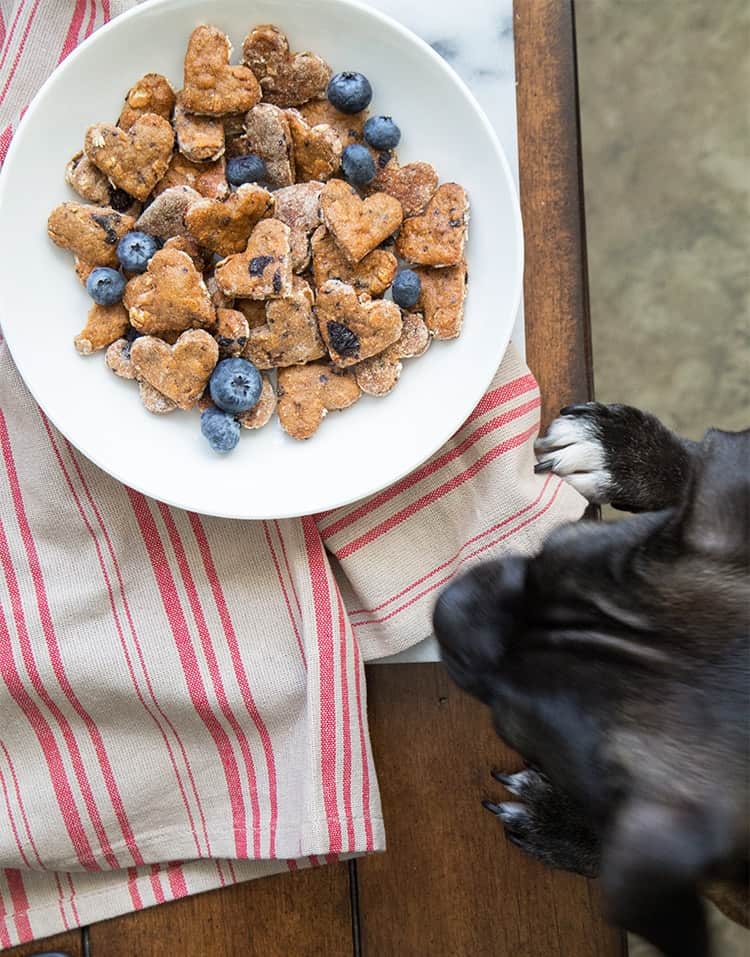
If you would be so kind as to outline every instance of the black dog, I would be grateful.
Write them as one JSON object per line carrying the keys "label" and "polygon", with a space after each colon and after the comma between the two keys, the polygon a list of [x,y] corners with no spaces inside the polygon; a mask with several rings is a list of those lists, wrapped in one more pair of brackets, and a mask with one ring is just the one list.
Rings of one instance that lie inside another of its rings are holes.
{"label": "black dog", "polygon": [[537,445],[538,470],[561,473],[593,502],[609,502],[636,515],[616,523],[579,522],[553,532],[535,558],[512,557],[478,566],[448,587],[439,597],[433,620],[445,663],[456,683],[491,707],[497,733],[526,759],[529,769],[513,775],[494,774],[520,803],[484,804],[502,820],[510,840],[549,865],[600,877],[613,922],[648,939],[670,957],[704,957],[710,952],[700,894],[710,881],[747,882],[750,847],[750,579],[750,433],[708,432],[700,444],[680,439],[651,416],[629,407],[591,403],[565,409]]}

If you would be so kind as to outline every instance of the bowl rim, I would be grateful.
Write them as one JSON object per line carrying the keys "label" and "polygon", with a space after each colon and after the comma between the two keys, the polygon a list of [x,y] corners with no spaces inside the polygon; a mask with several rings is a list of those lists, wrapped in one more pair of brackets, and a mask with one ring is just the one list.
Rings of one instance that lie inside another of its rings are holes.
{"label": "bowl rim", "polygon": [[[449,81],[459,88],[488,138],[509,192],[517,252],[513,280],[511,315],[506,335],[497,341],[495,371],[499,366],[509,345],[514,324],[521,305],[525,259],[523,223],[519,195],[504,148],[495,129],[466,82],[457,73],[427,42],[393,17],[360,0],[324,0],[328,5],[353,9],[364,16],[380,22],[418,48]],[[101,26],[75,48],[49,75],[32,99],[17,126],[0,172],[0,218],[10,176],[9,171],[26,127],[32,123],[40,102],[59,77],[72,69],[81,55],[108,33],[116,30],[124,23],[158,7],[192,0],[145,0]],[[323,511],[327,513],[365,499],[400,481],[433,456],[466,421],[483,394],[467,390],[467,399],[461,406],[457,426],[453,425],[419,460],[397,470],[386,485],[379,484],[365,492],[357,491],[356,495],[345,495],[339,501],[328,503],[310,512],[294,509],[273,514],[239,515],[233,512],[201,507],[199,513],[214,517],[241,520],[266,520],[294,518]],[[195,506],[161,494],[157,497],[139,482],[125,477],[102,463],[96,453],[73,440],[57,423],[55,410],[43,407],[23,372],[28,364],[16,357],[13,348],[13,335],[2,329],[0,341],[4,340],[26,388],[52,425],[87,459],[122,485],[176,508],[187,511],[196,511]],[[486,390],[492,379],[481,387]],[[216,0],[219,9],[222,0]]]}

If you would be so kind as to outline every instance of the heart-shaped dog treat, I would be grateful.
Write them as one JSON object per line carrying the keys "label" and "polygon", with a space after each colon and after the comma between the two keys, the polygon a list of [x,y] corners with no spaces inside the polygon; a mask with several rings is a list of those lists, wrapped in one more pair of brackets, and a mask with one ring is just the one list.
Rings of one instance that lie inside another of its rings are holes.
{"label": "heart-shaped dog treat", "polygon": [[210,199],[203,199],[193,204],[185,214],[185,223],[189,231],[201,245],[222,256],[228,256],[245,251],[251,233],[259,221],[272,215],[274,208],[274,197],[266,190],[255,184],[243,184],[223,202]]}
{"label": "heart-shaped dog treat", "polygon": [[165,241],[173,237],[186,235],[188,231],[185,221],[185,216],[192,205],[202,199],[201,195],[195,190],[187,186],[176,186],[168,189],[158,195],[146,208],[136,222],[136,229]]}
{"label": "heart-shaped dog treat", "polygon": [[438,176],[434,168],[430,164],[423,162],[410,163],[405,166],[400,166],[394,155],[383,167],[376,163],[376,177],[365,189],[365,193],[382,192],[395,198],[401,203],[405,217],[412,217],[422,213],[438,188]]}
{"label": "heart-shaped dog treat", "polygon": [[292,274],[290,250],[290,231],[288,226],[275,219],[266,219],[259,222],[252,232],[245,251],[224,260],[216,266],[215,277],[222,291],[228,296],[255,299],[282,298],[291,294],[292,286]]}
{"label": "heart-shaped dog treat", "polygon": [[184,108],[193,113],[217,116],[246,111],[252,108],[261,98],[261,90],[253,72],[244,66],[230,66],[229,61],[231,54],[231,43],[226,35],[213,26],[201,25],[194,30],[190,37],[184,61],[184,81],[181,96]]}
{"label": "heart-shaped dog treat", "polygon": [[436,339],[449,339],[457,337],[460,333],[463,321],[464,303],[467,287],[467,270],[465,260],[455,267],[440,268],[419,267],[415,270],[420,277],[421,285],[421,294],[415,308],[423,312],[425,323]]}
{"label": "heart-shaped dog treat", "polygon": [[243,355],[261,369],[301,364],[323,357],[327,351],[320,336],[313,308],[314,297],[310,285],[295,275],[292,293],[289,297],[268,302],[266,306],[266,325],[251,329]]}
{"label": "heart-shaped dog treat", "polygon": [[273,25],[261,25],[252,30],[243,41],[243,60],[259,80],[265,101],[284,107],[297,106],[313,98],[323,96],[332,72],[327,63],[315,54],[308,52],[291,54],[286,36]]}
{"label": "heart-shaped dog treat", "polygon": [[338,133],[328,125],[309,126],[297,110],[290,109],[286,111],[293,144],[297,180],[301,182],[314,181],[328,181],[340,167],[343,146]]}
{"label": "heart-shaped dog treat", "polygon": [[190,113],[186,110],[179,95],[174,110],[173,122],[178,150],[191,161],[196,162],[214,161],[222,156],[225,150],[224,124],[220,118]]}
{"label": "heart-shaped dog treat", "polygon": [[263,427],[270,419],[276,409],[277,402],[274,388],[267,377],[263,375],[261,395],[255,406],[248,410],[237,415],[236,417],[243,428],[256,429]]}
{"label": "heart-shaped dog treat", "polygon": [[125,105],[116,125],[127,131],[135,123],[137,119],[147,113],[156,114],[169,121],[175,105],[175,93],[169,81],[162,75],[155,73],[149,73],[141,77],[127,93],[125,99]]}
{"label": "heart-shaped dog treat", "polygon": [[355,190],[341,179],[331,179],[321,193],[321,211],[323,221],[349,260],[354,263],[359,262],[400,226],[404,215],[400,203],[392,197],[382,193],[374,194],[364,201],[360,199]]}
{"label": "heart-shaped dog treat", "polygon": [[314,181],[289,186],[274,192],[274,198],[276,203],[274,216],[289,226],[291,231],[290,242],[293,272],[298,273],[304,271],[310,263],[310,238],[313,231],[318,227],[320,220],[320,194],[324,184]]}
{"label": "heart-shaped dog treat", "polygon": [[271,104],[262,103],[248,112],[245,121],[246,135],[235,142],[232,152],[253,153],[263,158],[267,170],[266,181],[271,188],[278,188],[290,185],[295,182],[295,171],[293,153],[293,145],[287,116],[283,110]]}
{"label": "heart-shaped dog treat", "polygon": [[87,355],[93,352],[107,347],[117,340],[124,336],[128,328],[129,323],[127,311],[120,302],[107,306],[94,304],[88,314],[86,325],[74,340],[74,346],[79,353]]}
{"label": "heart-shaped dog treat", "polygon": [[409,218],[404,221],[396,242],[397,251],[402,258],[421,265],[436,266],[453,266],[459,264],[463,258],[469,215],[468,197],[464,188],[455,183],[446,183],[439,187],[422,215]]}
{"label": "heart-shaped dog treat", "polygon": [[132,216],[122,214],[109,207],[86,205],[74,202],[66,202],[55,207],[48,219],[48,235],[59,246],[69,250],[82,262],[91,266],[118,266],[117,245],[123,235],[134,228],[135,221]]}
{"label": "heart-shaped dog treat", "polygon": [[364,393],[375,396],[383,396],[391,391],[400,377],[402,370],[402,359],[420,356],[427,350],[431,340],[430,333],[421,316],[414,313],[408,313],[403,316],[403,327],[401,336],[397,341],[382,352],[356,365],[354,371],[359,387]]}
{"label": "heart-shaped dog treat", "polygon": [[171,159],[174,143],[174,133],[170,122],[155,114],[145,114],[137,119],[127,132],[114,125],[102,123],[91,126],[87,131],[84,142],[85,155],[106,175],[115,186],[141,201],[147,198],[158,181],[165,175]]}
{"label": "heart-shaped dog treat", "polygon": [[371,296],[379,296],[390,286],[397,272],[397,258],[390,252],[383,249],[375,249],[367,255],[357,264],[351,264],[323,225],[313,233],[311,242],[315,288],[321,288],[328,279],[338,279],[354,287],[359,295],[366,293]]}
{"label": "heart-shaped dog treat", "polygon": [[219,347],[220,358],[237,357],[241,355],[246,346],[249,333],[249,323],[241,311],[227,308],[217,308],[216,313],[216,325],[210,330],[214,336]]}
{"label": "heart-shaped dog treat", "polygon": [[131,279],[126,285],[123,302],[129,312],[131,324],[141,332],[151,335],[181,332],[186,329],[210,326],[215,320],[215,312],[202,277],[187,254],[175,249],[163,249],[155,253],[148,265],[146,272]]}
{"label": "heart-shaped dog treat", "polygon": [[189,186],[205,197],[217,199],[223,199],[229,194],[229,187],[225,175],[226,169],[224,157],[214,162],[194,163],[178,152],[174,152],[167,171],[153,190],[155,196],[174,186]]}
{"label": "heart-shaped dog treat", "polygon": [[108,205],[110,201],[110,184],[108,178],[80,151],[74,155],[66,166],[65,177],[67,183],[87,202],[98,205]]}
{"label": "heart-shaped dog treat", "polygon": [[133,342],[130,352],[131,363],[138,379],[143,380],[182,409],[190,409],[200,397],[218,360],[219,348],[213,337],[206,330],[196,329],[184,332],[172,347],[156,337],[142,336]]}
{"label": "heart-shaped dog treat", "polygon": [[363,110],[354,114],[346,114],[336,109],[327,98],[311,100],[297,108],[309,126],[328,125],[337,131],[344,147],[353,144],[362,142],[364,124],[368,116],[368,110]]}
{"label": "heart-shaped dog treat", "polygon": [[329,280],[319,289],[316,305],[319,328],[334,363],[341,367],[348,366],[381,352],[400,338],[402,331],[401,311],[395,303],[385,300],[358,299],[356,290],[351,286],[336,280]]}
{"label": "heart-shaped dog treat", "polygon": [[351,372],[339,370],[325,362],[315,362],[300,366],[292,366],[280,369],[278,373],[278,413],[281,426],[291,437],[300,440],[310,438],[317,430],[328,411],[343,409],[353,404],[361,394],[355,378]]}

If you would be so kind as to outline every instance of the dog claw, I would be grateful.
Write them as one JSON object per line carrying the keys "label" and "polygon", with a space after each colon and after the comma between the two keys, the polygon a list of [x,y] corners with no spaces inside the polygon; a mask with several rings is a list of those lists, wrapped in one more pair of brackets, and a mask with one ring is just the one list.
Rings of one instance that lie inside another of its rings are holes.
{"label": "dog claw", "polygon": [[534,467],[535,474],[541,474],[552,471],[555,462],[551,459],[546,459],[548,460],[538,462]]}
{"label": "dog claw", "polygon": [[497,781],[506,787],[508,787],[512,782],[512,776],[501,771],[497,769],[492,769],[490,773],[493,779]]}
{"label": "dog claw", "polygon": [[501,805],[498,804],[489,800],[482,800],[482,806],[496,816],[500,816]]}

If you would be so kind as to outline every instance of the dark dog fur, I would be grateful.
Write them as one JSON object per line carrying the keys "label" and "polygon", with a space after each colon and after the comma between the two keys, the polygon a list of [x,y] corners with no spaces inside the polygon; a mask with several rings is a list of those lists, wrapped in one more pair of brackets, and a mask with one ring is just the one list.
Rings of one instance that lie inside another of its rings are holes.
{"label": "dark dog fur", "polygon": [[502,820],[509,840],[550,865],[601,877],[611,920],[649,940],[670,957],[707,957],[709,946],[700,894],[708,881],[747,882],[750,847],[750,786],[748,704],[750,693],[750,551],[750,431],[736,434],[710,430],[700,444],[679,439],[651,416],[629,407],[591,403],[565,409],[537,445],[538,470],[560,473],[590,499],[641,514],[613,523],[576,523],[553,532],[535,558],[512,557],[478,566],[448,587],[438,600],[433,621],[445,663],[456,682],[491,707],[497,733],[526,759],[530,768],[515,775],[495,775],[519,802],[484,804]]}

